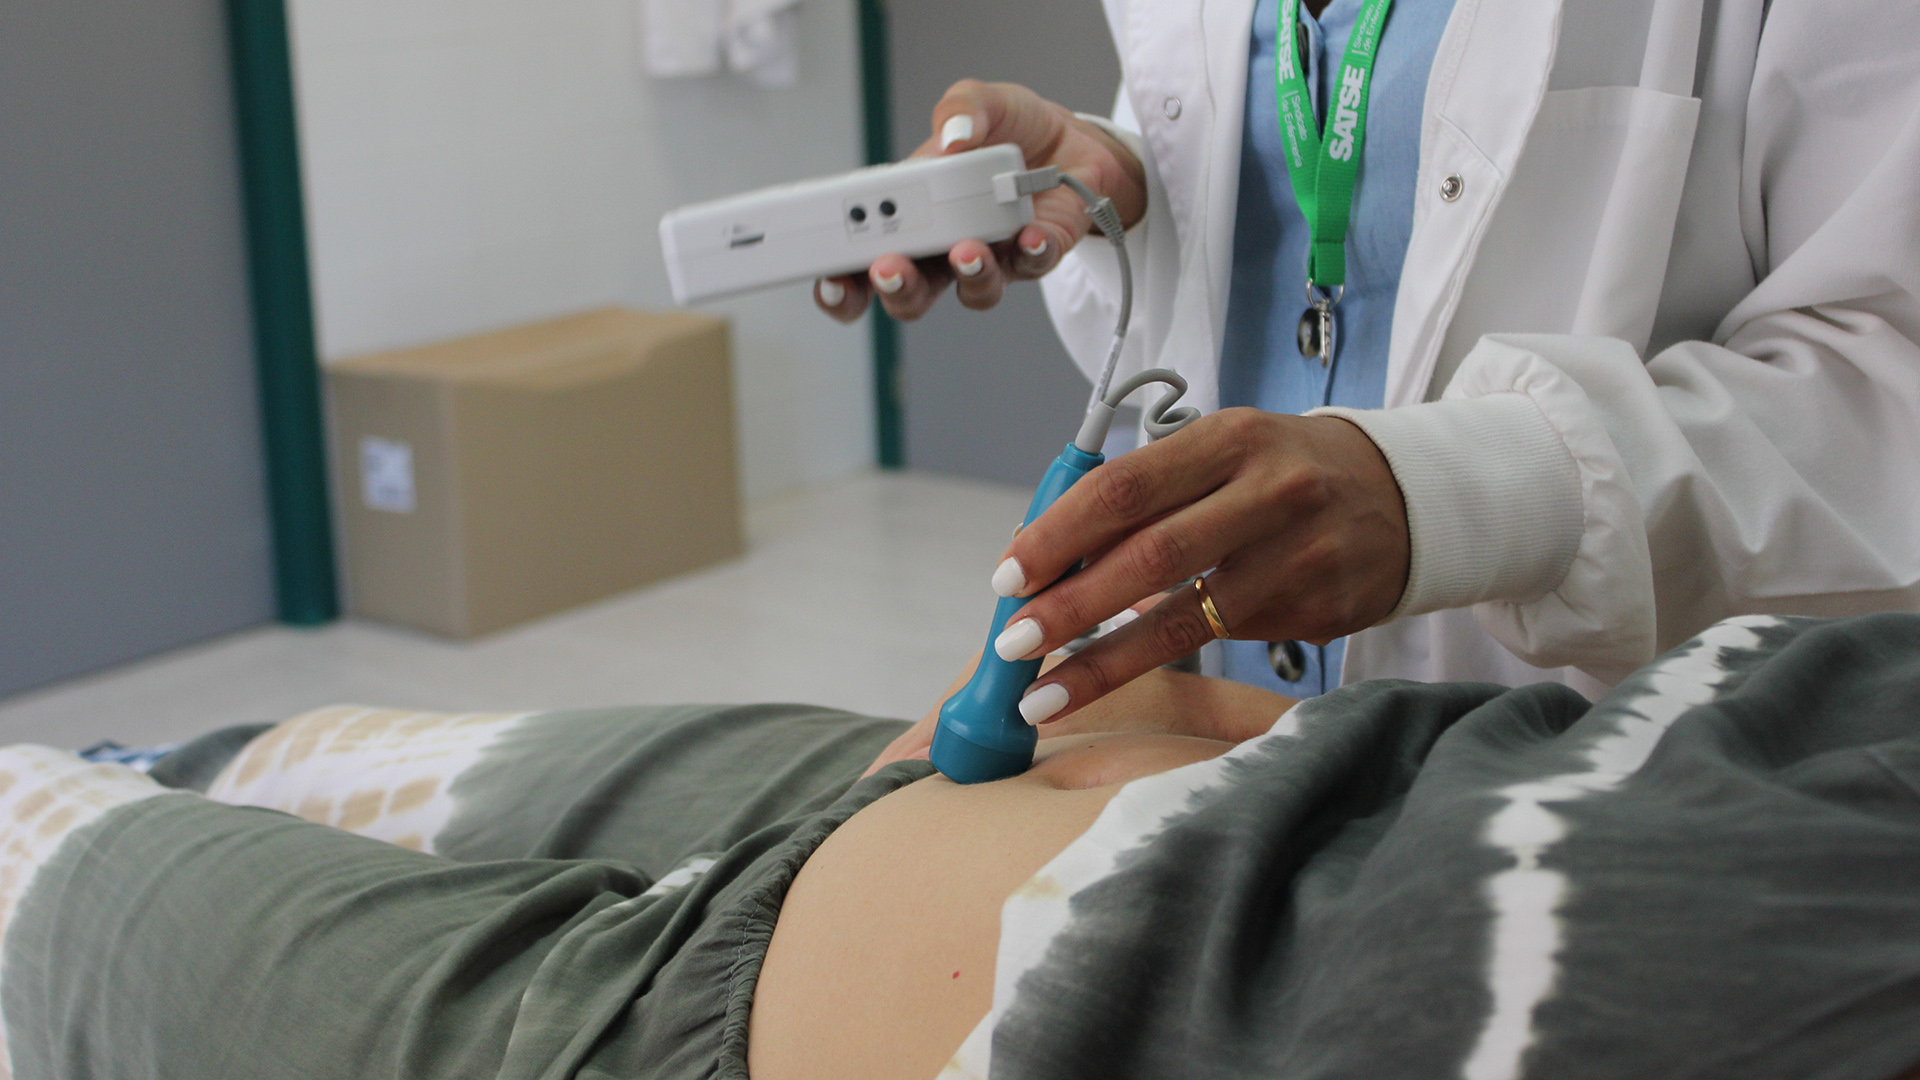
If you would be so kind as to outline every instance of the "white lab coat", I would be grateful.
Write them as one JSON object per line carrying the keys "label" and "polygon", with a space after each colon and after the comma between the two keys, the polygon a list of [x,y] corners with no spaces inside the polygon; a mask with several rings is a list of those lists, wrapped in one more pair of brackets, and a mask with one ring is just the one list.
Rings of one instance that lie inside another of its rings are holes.
{"label": "white lab coat", "polygon": [[[1920,2],[1773,0],[1698,0],[1457,0],[1427,86],[1413,228],[1393,319],[1384,411],[1347,412],[1383,449],[1407,500],[1412,538],[1410,586],[1394,617],[1350,640],[1344,678],[1563,680],[1591,694],[1716,619],[1740,612],[1851,613],[1920,607],[1920,47]],[[1214,408],[1231,259],[1253,0],[1105,0],[1125,79],[1115,117],[1147,165],[1149,210],[1129,241],[1141,288],[1124,367],[1172,366],[1189,376],[1198,406]],[[1116,309],[1117,272],[1106,245],[1081,244],[1042,284],[1058,331],[1083,368],[1103,362]],[[1456,199],[1441,197],[1447,177],[1462,182]]]}

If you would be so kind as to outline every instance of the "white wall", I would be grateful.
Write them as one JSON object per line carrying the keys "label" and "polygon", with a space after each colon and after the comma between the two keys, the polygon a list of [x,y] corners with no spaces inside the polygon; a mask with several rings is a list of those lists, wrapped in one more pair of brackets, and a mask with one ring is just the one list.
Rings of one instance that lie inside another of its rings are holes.
{"label": "white wall", "polygon": [[[659,82],[642,71],[636,0],[291,0],[309,227],[321,352],[328,359],[428,341],[615,302],[656,310],[671,305],[655,228],[660,214],[683,203],[855,166],[861,162],[857,21],[852,0],[804,0],[801,6],[800,83],[790,90],[764,91],[734,77]],[[806,285],[712,306],[732,318],[745,493],[752,498],[844,474],[869,464],[872,454],[871,371],[866,327],[840,327],[813,310]]]}

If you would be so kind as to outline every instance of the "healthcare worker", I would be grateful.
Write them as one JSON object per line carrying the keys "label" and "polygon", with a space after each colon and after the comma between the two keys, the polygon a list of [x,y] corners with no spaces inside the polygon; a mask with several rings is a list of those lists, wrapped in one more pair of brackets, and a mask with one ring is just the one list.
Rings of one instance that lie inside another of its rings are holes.
{"label": "healthcare worker", "polygon": [[[1124,75],[1113,118],[1079,117],[1015,85],[957,84],[936,107],[927,154],[1018,142],[1031,165],[1058,164],[1112,197],[1124,216],[1139,290],[1123,371],[1165,365],[1189,377],[1192,403],[1218,413],[1098,470],[1013,541],[993,581],[1001,595],[1034,595],[1084,556],[1091,566],[1028,604],[997,645],[1004,655],[1035,655],[1195,573],[1209,576],[1040,678],[1021,707],[1030,720],[1055,719],[1204,641],[1227,636],[1226,674],[1301,694],[1367,677],[1565,682],[1591,694],[1722,616],[1756,611],[1836,614],[1920,607],[1920,6],[1908,0],[1104,0]],[[855,318],[875,293],[893,315],[913,319],[955,281],[962,304],[989,308],[1009,280],[1039,277],[1058,332],[1081,367],[1103,362],[1120,294],[1115,261],[1104,244],[1077,244],[1089,226],[1063,189],[1039,197],[1036,222],[1006,245],[960,244],[943,260],[876,260],[868,275],[818,282],[815,299],[836,317]]]}

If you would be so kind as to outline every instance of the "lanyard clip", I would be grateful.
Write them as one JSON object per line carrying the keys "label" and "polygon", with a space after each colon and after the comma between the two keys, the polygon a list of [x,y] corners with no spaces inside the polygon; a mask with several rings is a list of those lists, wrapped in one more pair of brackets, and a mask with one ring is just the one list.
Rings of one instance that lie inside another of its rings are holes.
{"label": "lanyard clip", "polygon": [[1305,288],[1309,309],[1302,314],[1298,330],[1299,345],[1303,356],[1317,358],[1323,368],[1330,368],[1336,347],[1336,325],[1333,310],[1344,294],[1344,284],[1324,287],[1318,285],[1309,278]]}

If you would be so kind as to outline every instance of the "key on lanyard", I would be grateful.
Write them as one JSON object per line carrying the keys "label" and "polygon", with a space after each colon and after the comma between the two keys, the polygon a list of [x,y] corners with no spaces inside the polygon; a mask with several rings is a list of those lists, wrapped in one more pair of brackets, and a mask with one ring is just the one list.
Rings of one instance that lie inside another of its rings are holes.
{"label": "key on lanyard", "polygon": [[1344,286],[1334,286],[1331,291],[1322,289],[1309,282],[1307,288],[1309,307],[1302,313],[1297,329],[1298,346],[1302,356],[1311,359],[1317,359],[1323,368],[1331,366],[1336,347],[1336,330],[1335,305],[1339,302]]}

